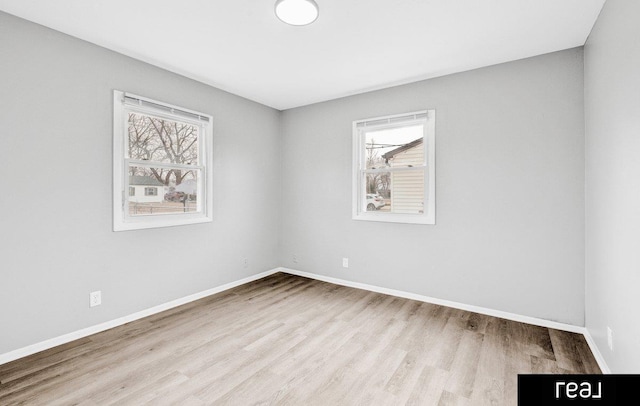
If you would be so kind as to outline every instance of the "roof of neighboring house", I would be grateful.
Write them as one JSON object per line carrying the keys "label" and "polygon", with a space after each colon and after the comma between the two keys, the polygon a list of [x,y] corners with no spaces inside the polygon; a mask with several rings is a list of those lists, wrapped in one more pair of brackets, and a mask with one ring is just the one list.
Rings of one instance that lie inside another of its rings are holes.
{"label": "roof of neighboring house", "polygon": [[382,155],[383,158],[387,161],[392,158],[399,153],[407,150],[419,145],[423,143],[423,138],[419,138],[409,143],[390,151]]}
{"label": "roof of neighboring house", "polygon": [[129,179],[129,184],[131,185],[148,186],[163,186],[165,185],[156,179],[157,178],[146,176],[130,176]]}

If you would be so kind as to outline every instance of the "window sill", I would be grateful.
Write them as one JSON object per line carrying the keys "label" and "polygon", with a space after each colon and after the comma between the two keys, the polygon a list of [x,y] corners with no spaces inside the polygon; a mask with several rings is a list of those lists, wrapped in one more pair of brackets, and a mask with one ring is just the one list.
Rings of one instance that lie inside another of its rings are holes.
{"label": "window sill", "polygon": [[358,214],[354,214],[352,218],[354,220],[363,221],[384,222],[393,223],[412,224],[435,225],[435,217],[434,215],[406,214],[387,213],[371,212],[366,212]]}
{"label": "window sill", "polygon": [[200,215],[187,218],[181,217],[183,218],[147,218],[141,217],[134,220],[125,222],[123,221],[116,221],[113,225],[113,231],[126,231],[142,229],[160,228],[194,224],[213,222],[211,217],[209,217]]}

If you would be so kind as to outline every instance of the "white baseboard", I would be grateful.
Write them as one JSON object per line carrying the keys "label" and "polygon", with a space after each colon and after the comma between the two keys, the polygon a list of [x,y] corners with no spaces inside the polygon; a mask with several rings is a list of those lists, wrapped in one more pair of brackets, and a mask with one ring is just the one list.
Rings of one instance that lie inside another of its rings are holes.
{"label": "white baseboard", "polygon": [[280,272],[296,275],[344,286],[440,305],[525,323],[550,328],[583,334],[594,355],[599,366],[603,373],[611,373],[602,355],[590,334],[586,328],[527,316],[440,299],[402,291],[365,284],[282,267],[273,269],[213,288],[156,306],[122,317],[34,344],[0,355],[0,365],[94,334],[188,303],[265,277]]}
{"label": "white baseboard", "polygon": [[102,323],[60,336],[37,343],[6,353],[0,355],[0,365],[34,354],[38,352],[82,338],[161,312],[227,290],[279,272],[280,268],[276,268],[213,288],[165,303],[122,317]]}
{"label": "white baseboard", "polygon": [[583,334],[601,370],[605,374],[611,374],[611,371],[606,362],[603,356],[595,342],[595,341],[586,327]]}
{"label": "white baseboard", "polygon": [[435,298],[422,295],[355,282],[287,268],[279,268],[281,272],[310,278],[338,285],[356,288],[403,298],[450,307],[477,313],[506,319],[549,328],[582,334],[594,355],[599,366],[603,373],[611,373],[595,342],[585,327],[578,326],[527,316],[502,311]]}

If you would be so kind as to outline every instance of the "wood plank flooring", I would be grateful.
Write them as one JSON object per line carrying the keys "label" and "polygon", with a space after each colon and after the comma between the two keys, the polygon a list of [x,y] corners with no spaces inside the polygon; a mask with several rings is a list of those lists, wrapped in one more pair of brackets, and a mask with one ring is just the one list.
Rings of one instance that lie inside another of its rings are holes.
{"label": "wood plank flooring", "polygon": [[583,336],[450,308],[331,284],[279,273],[268,277],[194,302],[0,366],[0,404],[59,405],[449,405],[517,405],[517,373],[601,373]]}

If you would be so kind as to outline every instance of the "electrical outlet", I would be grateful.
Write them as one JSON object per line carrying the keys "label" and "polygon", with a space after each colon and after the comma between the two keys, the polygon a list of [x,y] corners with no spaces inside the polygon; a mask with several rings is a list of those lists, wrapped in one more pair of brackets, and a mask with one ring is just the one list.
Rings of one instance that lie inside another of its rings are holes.
{"label": "electrical outlet", "polygon": [[246,258],[243,258],[243,264],[244,268],[248,268],[249,264],[248,258],[244,257]]}
{"label": "electrical outlet", "polygon": [[298,263],[299,261],[299,256],[296,254],[295,253],[292,257],[292,259],[294,263]]}
{"label": "electrical outlet", "polygon": [[607,341],[610,351],[613,351],[613,332],[610,327],[607,326]]}
{"label": "electrical outlet", "polygon": [[347,258],[343,258],[342,260],[342,264],[343,268],[348,268],[349,266],[349,259]]}
{"label": "electrical outlet", "polygon": [[101,291],[90,292],[90,307],[94,307],[100,305],[101,305]]}

